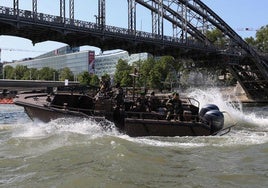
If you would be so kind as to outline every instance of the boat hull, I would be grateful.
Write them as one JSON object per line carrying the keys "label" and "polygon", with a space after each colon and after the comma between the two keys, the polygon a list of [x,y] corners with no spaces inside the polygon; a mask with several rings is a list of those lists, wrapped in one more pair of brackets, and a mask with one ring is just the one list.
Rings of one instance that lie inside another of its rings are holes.
{"label": "boat hull", "polygon": [[24,107],[25,111],[29,117],[33,120],[37,119],[46,123],[59,118],[66,118],[81,117],[88,118],[88,116],[82,113],[79,113],[67,110],[55,109],[47,107],[42,107],[30,105],[24,105],[16,103],[16,104]]}
{"label": "boat hull", "polygon": [[206,136],[211,135],[211,131],[209,127],[199,122],[184,122],[174,121],[160,120],[156,120],[136,119],[126,118],[125,121],[125,125],[124,127],[125,133],[132,137],[151,136],[171,136],[169,137],[178,136]]}

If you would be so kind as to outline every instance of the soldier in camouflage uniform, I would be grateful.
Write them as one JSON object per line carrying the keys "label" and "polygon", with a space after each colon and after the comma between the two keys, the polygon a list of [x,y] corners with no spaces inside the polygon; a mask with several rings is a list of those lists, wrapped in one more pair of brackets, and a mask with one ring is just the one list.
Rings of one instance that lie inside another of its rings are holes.
{"label": "soldier in camouflage uniform", "polygon": [[181,99],[180,101],[179,94],[175,92],[172,94],[172,98],[169,99],[166,104],[167,110],[167,114],[166,119],[170,121],[173,116],[174,120],[178,120],[181,119],[183,111],[182,104]]}

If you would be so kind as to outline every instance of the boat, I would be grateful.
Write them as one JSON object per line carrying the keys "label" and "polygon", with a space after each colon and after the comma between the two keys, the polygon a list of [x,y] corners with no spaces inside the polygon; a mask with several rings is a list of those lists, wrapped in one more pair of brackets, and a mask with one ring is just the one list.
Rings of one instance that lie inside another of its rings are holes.
{"label": "boat", "polygon": [[[38,119],[44,122],[48,122],[60,118],[77,117],[93,119],[98,122],[105,121],[109,121],[113,122],[119,131],[132,137],[151,136],[204,136],[224,134],[228,133],[232,126],[224,127],[224,115],[215,104],[209,104],[200,109],[198,101],[192,98],[182,98],[183,115],[181,119],[166,119],[166,112],[164,107],[160,105],[157,111],[139,111],[135,110],[135,104],[132,99],[125,98],[123,105],[119,107],[115,107],[115,102],[112,96],[104,96],[96,100],[95,95],[90,95],[84,92],[65,92],[43,93],[20,93],[14,100],[14,104],[24,107],[26,114],[33,120]],[[166,101],[165,100],[162,95],[161,100]]]}

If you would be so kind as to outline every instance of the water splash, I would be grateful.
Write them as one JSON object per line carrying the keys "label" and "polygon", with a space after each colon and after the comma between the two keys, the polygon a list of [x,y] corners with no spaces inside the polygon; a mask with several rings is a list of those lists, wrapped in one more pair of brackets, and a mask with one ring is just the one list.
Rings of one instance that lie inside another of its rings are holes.
{"label": "water splash", "polygon": [[223,95],[222,94],[218,88],[210,88],[208,89],[196,89],[188,92],[190,93],[187,95],[196,99],[200,102],[201,107],[206,104],[211,104],[209,103],[216,104],[220,109],[220,110],[225,112],[229,114],[231,119],[232,119],[240,125],[249,126],[268,126],[268,121],[267,117],[261,115],[257,116],[255,112],[250,112],[250,113],[243,110],[242,102],[241,104],[238,100],[234,103],[230,98],[224,99]]}
{"label": "water splash", "polygon": [[92,119],[70,118],[61,118],[52,121],[48,123],[44,123],[40,121],[36,120],[25,125],[25,124],[20,126],[22,127],[16,131],[13,136],[17,137],[32,138],[42,138],[49,137],[57,135],[66,134],[70,134],[85,135],[90,136],[93,138],[100,137],[109,134],[116,134],[118,133],[113,123],[106,121],[97,122]]}
{"label": "water splash", "polygon": [[[33,121],[34,122],[22,123],[18,122],[13,128],[9,130],[11,135],[5,141],[5,145],[7,146],[16,148],[16,152],[23,153],[28,156],[37,156],[57,150],[84,144],[91,146],[110,138],[119,134],[115,128],[113,123],[107,121],[103,122],[97,122],[93,120],[88,119],[74,118],[60,118],[52,121],[48,123],[44,123],[37,120]],[[102,125],[105,124],[105,127]]]}

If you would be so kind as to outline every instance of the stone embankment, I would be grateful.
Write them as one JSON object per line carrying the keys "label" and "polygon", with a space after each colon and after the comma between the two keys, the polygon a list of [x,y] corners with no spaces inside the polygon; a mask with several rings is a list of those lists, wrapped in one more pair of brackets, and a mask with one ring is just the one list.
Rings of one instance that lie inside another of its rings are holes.
{"label": "stone embankment", "polygon": [[257,105],[257,106],[261,105],[268,105],[268,101],[259,100],[253,100],[247,97],[246,93],[245,92],[239,84],[236,85],[238,86],[232,87],[228,87],[220,88],[220,93],[221,91],[224,100],[227,100],[231,102],[238,102],[243,104],[254,105],[254,106]]}

